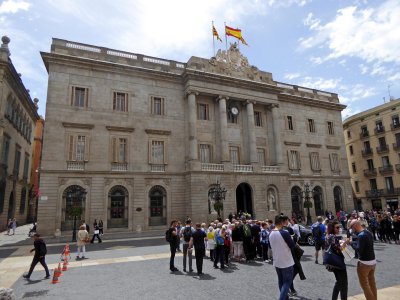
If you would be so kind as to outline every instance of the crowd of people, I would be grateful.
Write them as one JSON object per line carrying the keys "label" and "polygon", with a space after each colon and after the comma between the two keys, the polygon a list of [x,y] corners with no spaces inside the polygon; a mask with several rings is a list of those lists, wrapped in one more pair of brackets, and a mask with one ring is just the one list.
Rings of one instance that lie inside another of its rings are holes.
{"label": "crowd of people", "polygon": [[[247,216],[237,216],[230,214],[228,219],[224,220],[218,219],[208,224],[204,223],[192,225],[192,221],[189,217],[182,226],[179,221],[172,221],[170,227],[166,232],[166,239],[169,243],[171,252],[170,261],[170,271],[175,272],[179,271],[174,260],[176,252],[183,252],[183,272],[194,272],[192,265],[192,251],[194,247],[197,270],[199,276],[203,276],[203,258],[210,259],[214,268],[226,269],[232,262],[243,263],[252,262],[257,260],[274,265],[277,273],[281,300],[297,294],[292,281],[298,273],[301,280],[306,279],[301,263],[301,257],[304,251],[298,244],[300,234],[298,219],[280,214],[274,220],[253,220]],[[323,263],[328,271],[332,272],[336,280],[333,288],[332,299],[347,299],[348,287],[348,281],[343,252],[354,254],[358,260],[357,269],[360,285],[363,290],[367,300],[376,299],[377,295],[374,273],[376,263],[374,251],[374,240],[389,243],[394,242],[399,245],[400,223],[400,210],[384,212],[374,210],[362,212],[354,211],[347,215],[344,211],[339,211],[335,214],[327,212],[325,216],[319,216],[316,223],[311,226],[312,234],[315,244],[315,264]],[[329,261],[332,257],[336,260],[335,264]]]}

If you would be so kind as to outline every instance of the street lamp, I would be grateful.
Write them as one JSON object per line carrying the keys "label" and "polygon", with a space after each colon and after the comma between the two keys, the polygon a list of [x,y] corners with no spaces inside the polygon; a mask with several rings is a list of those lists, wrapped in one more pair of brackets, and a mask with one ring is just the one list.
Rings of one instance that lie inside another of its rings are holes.
{"label": "street lamp", "polygon": [[306,224],[309,225],[307,226],[312,225],[312,221],[310,211],[311,206],[312,208],[312,202],[309,200],[318,192],[314,189],[311,189],[311,187],[309,183],[305,183],[304,185],[304,189],[305,190],[301,191],[303,199],[304,199],[304,207],[307,208],[307,219]]}
{"label": "street lamp", "polygon": [[223,202],[225,199],[225,197],[227,190],[220,185],[219,181],[217,181],[217,183],[212,185],[208,192],[208,195],[209,199],[212,199],[214,203],[214,208],[217,212],[219,218],[221,210],[223,210]]}
{"label": "street lamp", "polygon": [[82,203],[83,198],[86,196],[87,192],[81,188],[74,188],[69,191],[67,195],[71,209],[71,214],[73,215],[74,219],[72,235],[72,242],[76,242],[77,241],[76,237],[76,233],[77,229],[76,226],[77,216],[82,214],[82,207],[74,207],[74,202]]}

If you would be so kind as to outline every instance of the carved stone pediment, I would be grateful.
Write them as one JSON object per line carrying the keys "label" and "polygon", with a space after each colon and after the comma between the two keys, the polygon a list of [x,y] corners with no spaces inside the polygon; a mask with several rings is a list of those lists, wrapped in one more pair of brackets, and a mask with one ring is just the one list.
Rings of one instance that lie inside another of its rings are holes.
{"label": "carved stone pediment", "polygon": [[239,45],[235,42],[236,43],[231,44],[229,49],[227,51],[219,49],[215,57],[211,58],[210,60],[210,64],[216,65],[216,62],[221,62],[225,64],[226,69],[229,69],[237,71],[242,71],[247,68],[251,67],[248,62],[248,59],[240,53],[238,46]]}

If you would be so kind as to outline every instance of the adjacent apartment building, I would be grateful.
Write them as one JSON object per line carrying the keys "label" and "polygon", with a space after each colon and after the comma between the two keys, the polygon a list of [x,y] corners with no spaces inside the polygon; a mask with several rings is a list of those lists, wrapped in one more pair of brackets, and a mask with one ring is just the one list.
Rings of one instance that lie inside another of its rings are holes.
{"label": "adjacent apartment building", "polygon": [[0,230],[6,229],[7,220],[16,217],[18,224],[24,224],[27,220],[29,196],[31,188],[30,175],[30,169],[32,158],[32,144],[33,140],[32,133],[35,128],[35,124],[39,117],[37,113],[37,100],[35,104],[31,98],[21,79],[21,75],[16,70],[10,58],[10,52],[8,46],[10,39],[3,35],[0,51],[0,87],[1,91],[0,98],[0,143],[1,147],[0,168]]}
{"label": "adjacent apartment building", "polygon": [[[227,51],[220,51],[211,59],[192,57],[185,63],[53,38],[50,52],[40,53],[49,75],[43,150],[40,172],[40,193],[38,221],[42,231],[71,230],[75,218],[84,219],[90,224],[101,219],[106,229],[146,230],[163,228],[173,219],[185,219],[188,215],[195,221],[208,221],[216,217],[212,199],[208,197],[208,190],[218,181],[227,191],[223,206],[223,217],[241,210],[261,219],[274,216],[278,213],[305,215],[304,201],[309,198],[312,203],[311,214],[314,218],[326,210],[353,209],[352,193],[342,130],[341,112],[345,106],[339,103],[337,94],[292,85],[274,81],[271,73],[262,71],[249,63],[234,43]],[[304,192],[305,183],[311,184],[311,194]]]}
{"label": "adjacent apartment building", "polygon": [[348,161],[355,201],[355,206],[360,209],[384,209],[388,208],[397,209],[399,204],[400,190],[400,106],[400,100],[397,99],[357,114],[345,120],[343,125]]}

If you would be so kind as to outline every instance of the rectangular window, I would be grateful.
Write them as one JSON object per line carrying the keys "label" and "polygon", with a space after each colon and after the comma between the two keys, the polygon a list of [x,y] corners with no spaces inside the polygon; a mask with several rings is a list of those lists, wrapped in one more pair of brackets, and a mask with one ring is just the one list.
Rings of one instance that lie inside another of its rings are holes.
{"label": "rectangular window", "polygon": [[331,153],[330,156],[331,169],[333,172],[337,172],[340,171],[340,167],[339,158],[338,154],[334,153]]}
{"label": "rectangular window", "polygon": [[319,171],[321,170],[319,158],[319,153],[317,152],[311,152],[310,155],[310,160],[311,170],[315,171]]}
{"label": "rectangular window", "polygon": [[392,126],[393,128],[397,128],[400,127],[400,120],[398,115],[394,115],[396,116],[392,116]]}
{"label": "rectangular window", "polygon": [[315,127],[315,123],[313,119],[308,119],[308,122],[309,132],[314,133],[316,132]]}
{"label": "rectangular window", "polygon": [[3,142],[1,158],[1,163],[5,165],[6,167],[8,164],[8,158],[10,146],[10,138],[8,136],[4,135],[3,136]]}
{"label": "rectangular window", "polygon": [[154,115],[165,115],[165,99],[161,97],[151,97],[151,113]]}
{"label": "rectangular window", "polygon": [[396,145],[397,148],[400,148],[400,133],[396,133],[395,135]]}
{"label": "rectangular window", "polygon": [[294,130],[293,121],[293,120],[292,116],[288,116],[286,117],[287,119],[287,129],[290,130]]}
{"label": "rectangular window", "polygon": [[74,135],[72,134],[68,136],[68,151],[67,160],[70,161],[88,161],[89,159],[89,138],[88,136],[80,135]]}
{"label": "rectangular window", "polygon": [[198,120],[209,120],[209,108],[207,104],[199,103],[198,106]]}
{"label": "rectangular window", "polygon": [[154,141],[154,139],[151,143],[151,163],[156,164],[163,164],[165,163],[164,156],[164,141]]}
{"label": "rectangular window", "polygon": [[371,190],[377,190],[377,183],[375,178],[369,180]]}
{"label": "rectangular window", "polygon": [[370,152],[371,150],[370,142],[369,141],[365,141],[364,144],[364,148],[365,152]]}
{"label": "rectangular window", "polygon": [[81,135],[79,135],[77,136],[76,153],[76,160],[79,161],[84,161],[85,155],[86,137]]}
{"label": "rectangular window", "polygon": [[78,87],[72,87],[72,98],[71,102],[72,106],[76,107],[80,107],[82,108],[84,107],[88,107],[88,88]]}
{"label": "rectangular window", "polygon": [[353,155],[354,154],[353,147],[354,146],[350,145],[349,148],[350,155]]}
{"label": "rectangular window", "polygon": [[290,150],[288,151],[289,161],[289,169],[292,170],[300,170],[301,165],[300,164],[300,155],[298,151],[294,150]]}
{"label": "rectangular window", "polygon": [[384,130],[384,129],[382,121],[376,121],[376,128],[375,128],[377,133],[383,132]]}
{"label": "rectangular window", "polygon": [[20,148],[18,145],[15,152],[14,166],[14,170],[13,168],[15,174],[18,175],[19,173],[20,162],[21,154]]}
{"label": "rectangular window", "polygon": [[27,153],[25,153],[24,165],[23,178],[26,179],[28,178],[29,164],[29,154]]}
{"label": "rectangular window", "polygon": [[262,113],[257,111],[255,111],[254,114],[254,122],[256,127],[260,127],[264,126],[262,124]]}
{"label": "rectangular window", "polygon": [[357,172],[356,167],[356,165],[354,161],[352,164],[352,172],[355,173]]}
{"label": "rectangular window", "polygon": [[112,162],[117,163],[126,163],[127,161],[127,140],[128,139],[124,138],[113,137],[112,140]]}
{"label": "rectangular window", "polygon": [[258,161],[262,166],[266,165],[265,162],[265,150],[262,148],[257,148],[257,153]]}
{"label": "rectangular window", "polygon": [[377,140],[379,141],[379,145],[381,149],[385,149],[386,147],[386,141],[385,137],[381,137]]}
{"label": "rectangular window", "polygon": [[355,181],[354,184],[355,182],[355,189],[356,193],[359,193],[360,191],[359,185],[359,181]]}
{"label": "rectangular window", "polygon": [[120,111],[124,112],[128,111],[128,94],[126,93],[118,92],[114,92],[113,95],[113,110],[116,111]]}
{"label": "rectangular window", "polygon": [[347,130],[347,138],[350,139],[351,137],[351,131],[349,130]]}
{"label": "rectangular window", "polygon": [[380,159],[382,159],[382,166],[385,167],[389,166],[390,164],[389,158],[388,156],[384,156]]}
{"label": "rectangular window", "polygon": [[334,126],[333,122],[329,121],[327,123],[328,130],[328,134],[330,135],[334,135]]}
{"label": "rectangular window", "polygon": [[211,146],[207,144],[200,144],[199,149],[200,147],[200,159],[201,163],[211,163]]}
{"label": "rectangular window", "polygon": [[366,125],[362,125],[364,126],[361,126],[361,137],[368,137],[369,135],[369,133]]}
{"label": "rectangular window", "polygon": [[233,146],[229,147],[230,156],[230,160],[232,164],[240,164],[239,153],[239,147],[238,147]]}
{"label": "rectangular window", "polygon": [[389,191],[394,191],[394,187],[392,177],[385,177],[385,181],[386,189]]}
{"label": "rectangular window", "polygon": [[373,159],[368,159],[367,161],[367,165],[369,170],[373,170],[374,168],[374,166]]}

